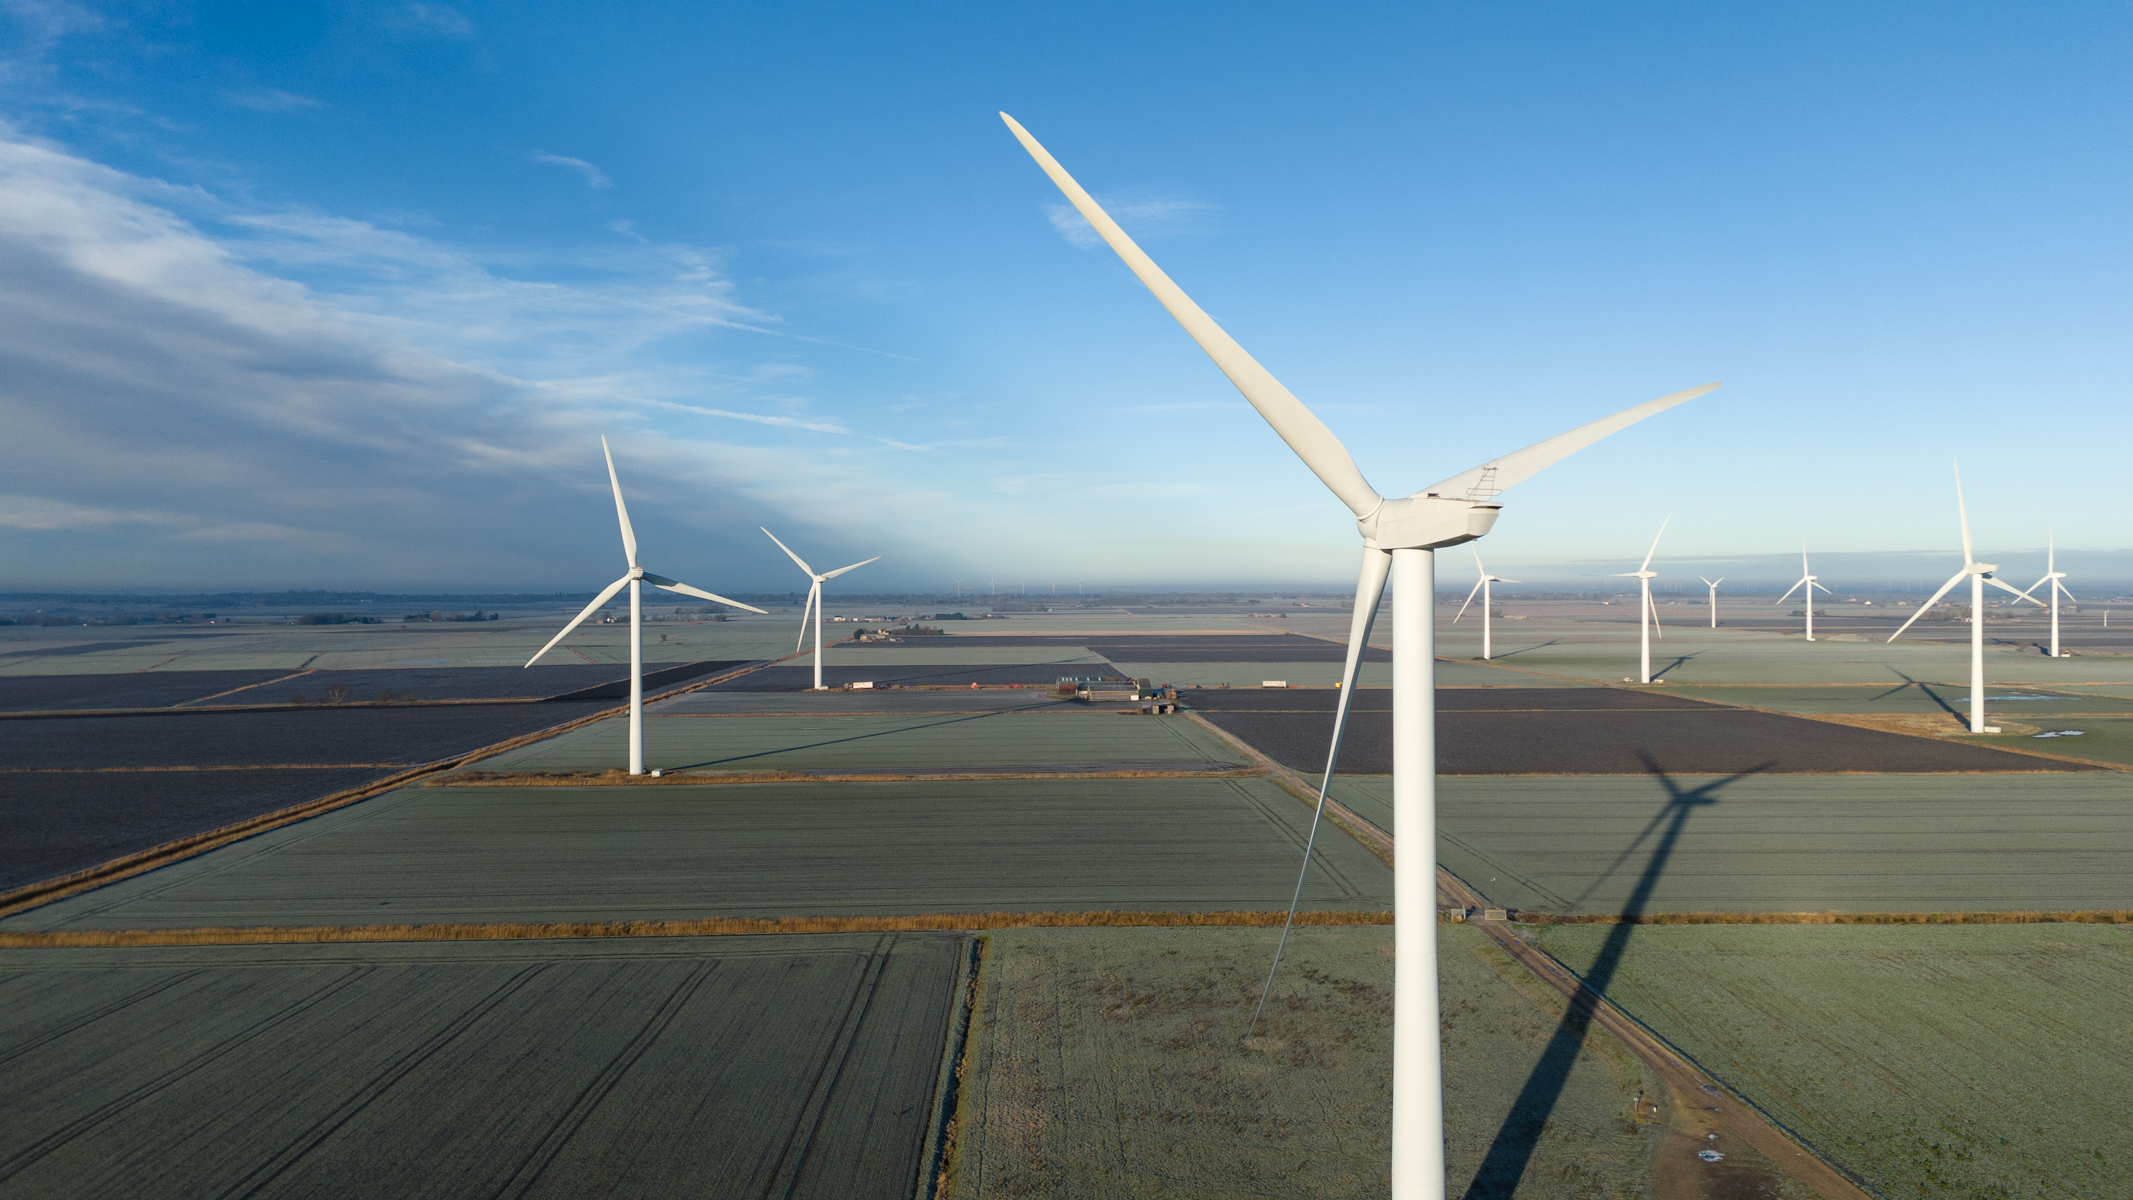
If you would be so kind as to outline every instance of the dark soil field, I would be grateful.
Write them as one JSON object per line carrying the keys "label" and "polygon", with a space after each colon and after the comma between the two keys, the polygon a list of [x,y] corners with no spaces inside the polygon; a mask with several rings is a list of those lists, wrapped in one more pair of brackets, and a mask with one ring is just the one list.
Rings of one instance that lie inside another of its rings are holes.
{"label": "dark soil field", "polygon": [[[969,637],[958,641],[963,645],[1070,649],[1085,648],[1115,662],[1154,663],[1223,662],[1345,662],[1346,645],[1295,634],[1239,635],[1092,637],[1016,635]],[[1366,649],[1365,662],[1391,662],[1391,651],[1374,647]]]}
{"label": "dark soil field", "polygon": [[[277,670],[172,671],[107,674],[0,677],[0,712],[275,704],[329,702],[333,689],[344,688],[347,701],[527,698],[584,699],[627,699],[627,666],[615,664],[544,664],[533,667],[432,667],[294,672]],[[745,665],[745,661],[708,661],[689,663],[646,663],[646,689],[666,686]]]}
{"label": "dark soil field", "polygon": [[0,892],[85,869],[115,858],[357,786],[402,769],[397,767],[257,770],[25,773],[0,776]]}
{"label": "dark soil field", "polygon": [[77,871],[125,854],[351,788],[398,771],[566,722],[600,707],[575,703],[449,707],[317,709],[231,713],[203,712],[0,721],[0,880],[2,890]]}
{"label": "dark soil field", "polygon": [[168,1197],[764,1196],[907,1200],[926,1170],[969,940],[955,934],[765,938],[11,952],[0,986],[0,1054],[9,1082],[0,1093],[0,1191],[10,1195]]}
{"label": "dark soil field", "polygon": [[[1437,747],[1440,775],[1545,774],[1685,774],[1878,772],[1882,773],[2091,770],[2095,768],[1950,741],[1939,741],[1749,710],[1727,708],[1646,693],[1598,689],[1440,690]],[[1188,703],[1205,708],[1207,719],[1294,770],[1322,771],[1333,724],[1331,692],[1234,690],[1189,693]],[[1392,771],[1390,701],[1378,700],[1379,706],[1352,710],[1338,768],[1345,774],[1388,774]],[[1285,697],[1312,697],[1290,710],[1222,707],[1247,694],[1254,705]]]}
{"label": "dark soil field", "polygon": [[267,670],[219,670],[0,677],[0,711],[9,712],[82,709],[167,707],[282,678],[291,672]]}
{"label": "dark soil field", "polygon": [[[1526,710],[1565,711],[1678,709],[1705,710],[1711,706],[1668,694],[1601,687],[1556,688],[1507,687],[1503,688],[1438,688],[1435,693],[1438,712]],[[1231,689],[1189,689],[1180,694],[1192,708],[1210,712],[1277,712],[1334,713],[1341,692],[1328,688],[1301,688],[1281,689],[1235,688]],[[1391,712],[1392,692],[1390,688],[1364,688],[1357,690],[1349,712]]]}

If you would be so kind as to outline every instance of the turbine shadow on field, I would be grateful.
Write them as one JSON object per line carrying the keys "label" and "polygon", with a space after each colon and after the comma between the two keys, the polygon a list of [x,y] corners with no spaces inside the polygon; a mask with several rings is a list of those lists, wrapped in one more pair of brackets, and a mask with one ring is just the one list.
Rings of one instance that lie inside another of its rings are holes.
{"label": "turbine shadow on field", "polygon": [[1653,671],[1653,678],[1660,679],[1671,674],[1705,652],[1699,651],[1681,654],[1670,663]]}
{"label": "turbine shadow on field", "polygon": [[1868,703],[1876,703],[1907,688],[1914,687],[1949,715],[1963,719],[1964,715],[1955,708],[1934,689],[1933,685],[1918,681],[1900,671],[1894,671],[1905,683],[1872,698]]}
{"label": "turbine shadow on field", "polygon": [[1716,792],[1744,777],[1769,770],[1777,764],[1772,761],[1692,788],[1681,785],[1647,753],[1637,752],[1642,763],[1667,791],[1667,802],[1601,878],[1611,874],[1656,831],[1658,839],[1633,892],[1619,911],[1624,920],[1612,926],[1608,939],[1581,981],[1570,1005],[1496,1135],[1465,1196],[1466,1200],[1500,1200],[1514,1195],[1546,1125],[1563,1092],[1592,1021],[1592,1011],[1619,966],[1636,925],[1629,919],[1644,915],[1689,816],[1697,809],[1719,803]]}
{"label": "turbine shadow on field", "polygon": [[755,759],[806,750],[810,750],[868,740],[902,735],[990,718],[1011,710],[1004,709],[948,717],[940,720],[906,725],[838,738],[832,738],[812,743],[777,747],[772,749],[685,764],[674,769],[685,770],[744,762]]}
{"label": "turbine shadow on field", "polygon": [[1514,650],[1493,652],[1492,657],[1499,659],[1548,648],[1557,645],[1560,639],[1552,639],[1548,641]]}

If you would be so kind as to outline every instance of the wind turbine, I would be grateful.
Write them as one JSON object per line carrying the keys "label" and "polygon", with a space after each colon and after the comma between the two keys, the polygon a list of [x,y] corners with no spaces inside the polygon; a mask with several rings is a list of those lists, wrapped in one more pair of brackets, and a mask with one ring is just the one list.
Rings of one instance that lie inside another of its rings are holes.
{"label": "wind turbine", "polygon": [[823,690],[822,612],[821,591],[824,582],[864,565],[878,560],[879,556],[825,573],[818,574],[800,557],[767,530],[762,529],[812,580],[799,637],[796,641],[796,653],[805,642],[809,610],[813,611],[815,638],[813,690]]}
{"label": "wind turbine", "polygon": [[1709,587],[1710,613],[1710,627],[1714,629],[1718,626],[1717,617],[1716,597],[1718,585],[1723,582],[1723,577],[1716,581],[1705,578],[1699,577]]}
{"label": "wind turbine", "polygon": [[1306,465],[1354,514],[1364,545],[1348,650],[1319,806],[1321,817],[1359,665],[1389,575],[1394,587],[1394,805],[1396,828],[1406,831],[1414,850],[1395,860],[1395,907],[1395,1007],[1391,1174],[1394,1200],[1443,1197],[1446,1187],[1436,957],[1434,669],[1434,551],[1487,534],[1501,509],[1493,499],[1518,482],[1615,431],[1716,388],[1709,384],[1645,403],[1485,463],[1406,497],[1383,497],[1370,485],[1332,432],[1163,273],[1027,131],[1003,112],[1007,126],[1069,201]]}
{"label": "wind turbine", "polygon": [[[1650,647],[1653,631],[1659,623],[1650,590],[1650,582],[1657,574],[1649,570],[1649,565],[1665,529],[1671,518],[1670,514],[1662,522],[1660,530],[1638,571],[1618,574],[1614,577],[1634,577],[1639,579],[1641,596],[1640,629],[1640,672],[1638,682],[1647,684],[1651,683]],[[1663,629],[1659,635],[1663,639]]]}
{"label": "wind turbine", "polygon": [[1494,582],[1520,582],[1515,580],[1494,576],[1486,572],[1478,552],[1478,546],[1472,547],[1480,577],[1454,619],[1454,624],[1458,621],[1474,597],[1476,591],[1480,592],[1484,601],[1483,614],[1482,660],[1488,660],[1492,657],[1491,636],[1491,604],[1490,585]]}
{"label": "wind turbine", "polygon": [[2036,587],[2050,581],[2051,639],[2050,655],[2055,658],[2061,657],[2060,644],[2059,598],[2062,594],[2068,599],[2079,603],[2060,582],[2067,577],[2066,573],[2055,571],[2055,536],[2048,535],[2048,558],[2046,575],[2022,594],[2030,599]]}
{"label": "wind turbine", "polygon": [[1803,576],[1775,604],[1782,605],[1789,596],[1803,587],[1806,589],[1806,613],[1805,640],[1811,642],[1815,640],[1813,633],[1813,613],[1814,593],[1818,588],[1825,593],[1833,594],[1826,586],[1820,585],[1808,566],[1808,557],[1805,543],[1803,542],[1802,558],[1803,566]]}
{"label": "wind turbine", "polygon": [[629,775],[644,775],[641,610],[641,583],[647,582],[665,590],[695,596],[760,614],[766,611],[646,571],[637,563],[637,545],[613,463],[611,452],[603,435],[601,441],[614,497],[628,569],[626,574],[599,593],[593,601],[524,665],[529,668],[627,585],[630,593],[630,692]]}
{"label": "wind turbine", "polygon": [[1894,641],[1967,575],[1971,582],[1972,629],[1969,731],[1974,734],[1998,732],[1997,728],[1985,725],[1985,686],[1983,665],[1984,585],[1988,583],[2034,603],[2042,603],[1994,577],[1997,565],[1976,562],[1962,489],[1958,461],[1955,471],[1964,558],[1964,566],[1953,576],[1904,623],[1888,641]]}

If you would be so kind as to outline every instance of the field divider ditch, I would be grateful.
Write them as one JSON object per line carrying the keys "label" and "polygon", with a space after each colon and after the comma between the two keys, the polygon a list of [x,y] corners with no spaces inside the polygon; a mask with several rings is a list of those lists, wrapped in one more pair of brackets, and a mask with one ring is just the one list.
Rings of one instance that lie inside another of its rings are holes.
{"label": "field divider ditch", "polygon": [[604,772],[455,772],[432,778],[425,787],[479,787],[702,786],[775,783],[914,782],[959,781],[1114,779],[1226,779],[1263,777],[1268,773],[1258,767],[1218,767],[1210,770],[1104,769],[1043,771],[1008,769],[989,771],[982,769],[950,769],[896,772],[854,770],[815,772],[777,771],[700,773],[676,772],[657,777],[649,775],[631,776],[617,768]]}
{"label": "field divider ditch", "polygon": [[[449,758],[423,764],[370,783],[151,847],[78,871],[0,893],[0,919],[181,861],[217,848],[383,794],[430,776],[507,752],[628,712],[626,703]],[[664,700],[735,678],[799,655],[793,654],[710,676],[645,700]],[[215,711],[211,709],[164,710],[160,713]]]}
{"label": "field divider ditch", "polygon": [[2062,923],[2097,924],[2133,924],[2133,910],[2013,910],[1968,912],[1808,912],[1790,913],[1756,912],[1748,913],[1724,912],[1648,913],[1632,915],[1604,914],[1561,915],[1541,913],[1521,913],[1518,920],[1532,924],[1729,925],[1926,925],[1955,924],[1978,925]]}
{"label": "field divider ditch", "polygon": [[[940,913],[887,916],[810,916],[767,918],[716,917],[666,921],[546,922],[349,926],[280,926],[0,932],[0,949],[148,947],[155,946],[547,940],[643,937],[647,938],[824,933],[956,932],[1030,928],[1091,928],[1280,927],[1287,911],[1170,912],[1104,910],[1083,912]],[[1329,926],[1390,925],[1391,912],[1323,910],[1297,913],[1298,925]]]}

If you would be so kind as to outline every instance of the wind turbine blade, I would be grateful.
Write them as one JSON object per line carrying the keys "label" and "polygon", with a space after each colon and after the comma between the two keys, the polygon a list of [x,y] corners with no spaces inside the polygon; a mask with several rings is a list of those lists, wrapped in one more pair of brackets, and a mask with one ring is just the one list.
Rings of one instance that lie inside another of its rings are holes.
{"label": "wind turbine blade", "polygon": [[1777,600],[1773,605],[1781,605],[1796,591],[1804,584],[1809,581],[1802,579],[1794,584],[1791,589]]}
{"label": "wind turbine blade", "polygon": [[603,435],[601,439],[617,510],[620,528],[628,565],[633,568],[637,566],[637,544],[612,460],[611,452]]}
{"label": "wind turbine blade", "polygon": [[1070,202],[1306,465],[1360,518],[1369,516],[1383,503],[1380,495],[1366,480],[1343,445],[1312,412],[1198,307],[1118,226],[1090,196],[1022,126],[1003,111],[1000,116],[1023,146]]}
{"label": "wind turbine blade", "polygon": [[804,647],[808,626],[809,618],[813,610],[819,588],[819,582],[812,582],[803,611],[800,629],[795,648],[796,653]]}
{"label": "wind turbine blade", "polygon": [[1681,391],[1635,406],[1480,465],[1417,492],[1415,496],[1431,495],[1484,501],[1609,435],[1665,410],[1714,390],[1722,384],[1712,383]]}
{"label": "wind turbine blade", "polygon": [[1453,623],[1457,623],[1470,604],[1475,595],[1479,593],[1483,585],[1487,581],[1485,577],[1476,582],[1455,618]]}
{"label": "wind turbine blade", "polygon": [[2059,594],[2065,596],[2068,600],[2078,604],[2079,602],[2072,594],[2069,590],[2055,580],[2054,587],[2057,588]]}
{"label": "wind turbine blade", "polygon": [[1351,634],[1339,694],[1327,763],[1291,906],[1266,984],[1244,1036],[1250,1038],[1271,990],[1301,896],[1341,744],[1346,719],[1355,688],[1359,667],[1388,577],[1392,556],[1388,551],[1364,549],[1351,625]]}
{"label": "wind turbine blade", "polygon": [[645,581],[663,589],[714,601],[723,604],[755,613],[768,615],[765,610],[662,577],[646,572],[643,577]]}
{"label": "wind turbine blade", "polygon": [[811,567],[795,553],[766,529],[759,527],[783,551],[812,578],[814,574]]}
{"label": "wind turbine blade", "polygon": [[1518,580],[1499,577],[1494,577],[1495,582],[1516,583],[1523,582]]}
{"label": "wind turbine blade", "polygon": [[1810,600],[1813,590],[1818,589],[1826,594],[1834,595],[1833,590],[1826,587],[1818,582],[1813,582],[1810,591]]}
{"label": "wind turbine blade", "polygon": [[2037,586],[2043,586],[2046,582],[2051,580],[2050,574],[2032,584],[2029,589],[2024,589],[2020,594],[2027,598],[2034,590]]}
{"label": "wind turbine blade", "polygon": [[849,571],[868,564],[874,561],[878,561],[881,556],[876,556],[867,560],[834,570],[823,575],[822,579],[827,580],[838,576]]}
{"label": "wind turbine blade", "polygon": [[1964,499],[1958,460],[1955,467],[1955,472],[1963,547],[1966,565],[1976,561],[1973,548],[1970,528],[1967,521],[1967,511]]}
{"label": "wind turbine blade", "polygon": [[1967,576],[1968,571],[1961,571],[1952,577],[1907,620],[1888,641],[1892,642],[1913,623],[1943,597],[1958,583]]}
{"label": "wind turbine blade", "polygon": [[2048,554],[2047,573],[2055,572],[2055,531],[2048,528]]}
{"label": "wind turbine blade", "polygon": [[530,667],[565,637],[617,594],[629,581],[629,576],[625,575],[607,587],[548,643],[526,663],[524,667]]}
{"label": "wind turbine blade", "polygon": [[1985,581],[1989,585],[1997,587],[2022,599],[2043,606],[2046,602],[2036,599],[2020,589],[2016,589],[1995,577],[1988,576]]}
{"label": "wind turbine blade", "polygon": [[1650,613],[1656,639],[1663,640],[1663,629],[1657,612],[1655,599],[1647,595],[1645,601]]}
{"label": "wind turbine blade", "polygon": [[1651,559],[1655,555],[1657,546],[1667,525],[1671,519],[1671,513],[1663,521],[1659,532],[1655,537],[1654,541],[1645,559],[1640,567],[1640,572],[1648,570]]}

